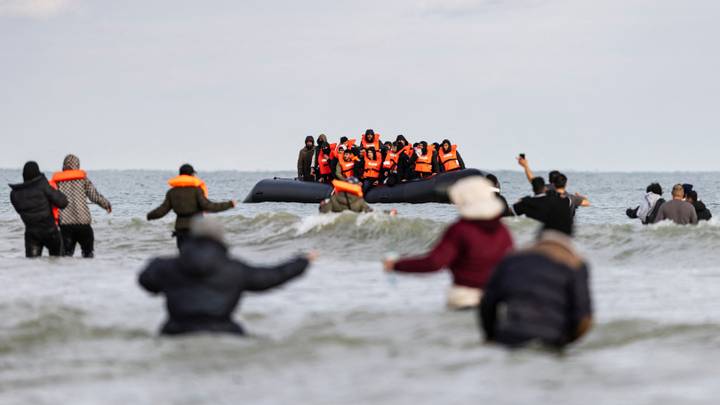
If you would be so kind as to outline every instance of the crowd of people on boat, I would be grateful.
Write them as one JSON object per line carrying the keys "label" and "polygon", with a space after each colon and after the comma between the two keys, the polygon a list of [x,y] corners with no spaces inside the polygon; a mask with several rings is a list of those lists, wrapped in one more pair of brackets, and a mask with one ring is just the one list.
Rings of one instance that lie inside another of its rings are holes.
{"label": "crowd of people on boat", "polygon": [[397,135],[394,141],[383,141],[380,134],[371,129],[367,129],[358,142],[356,138],[341,137],[337,142],[330,143],[325,134],[318,135],[317,141],[311,136],[306,136],[304,148],[300,149],[297,166],[297,180],[330,183],[334,180],[346,180],[353,177],[363,181],[363,190],[382,184],[390,186],[411,180],[427,178],[439,173],[448,172],[465,169],[465,164],[456,145],[447,139],[433,143],[422,141],[411,144],[404,135]]}

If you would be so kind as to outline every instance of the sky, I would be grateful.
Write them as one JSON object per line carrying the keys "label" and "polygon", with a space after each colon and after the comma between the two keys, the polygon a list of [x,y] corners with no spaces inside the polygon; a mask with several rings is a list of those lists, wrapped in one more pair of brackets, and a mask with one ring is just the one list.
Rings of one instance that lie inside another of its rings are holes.
{"label": "sky", "polygon": [[293,170],[305,136],[325,133],[332,139],[359,136],[368,127],[390,139],[401,133],[412,141],[449,139],[456,143],[467,165],[483,169],[518,169],[514,156],[524,152],[535,168],[588,171],[673,171],[718,170],[716,155],[720,149],[720,52],[716,51],[720,30],[720,1],[714,0],[305,0],[220,0],[216,1],[160,0],[0,0],[0,168],[19,168],[27,160],[37,160],[45,171],[59,168],[66,153],[78,154],[85,169],[175,169],[183,162],[192,162],[198,170]]}

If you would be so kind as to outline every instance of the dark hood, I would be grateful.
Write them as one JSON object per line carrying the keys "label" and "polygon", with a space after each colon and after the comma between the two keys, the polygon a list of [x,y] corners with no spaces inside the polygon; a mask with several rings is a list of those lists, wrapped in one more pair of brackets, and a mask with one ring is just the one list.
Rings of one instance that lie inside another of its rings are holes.
{"label": "dark hood", "polygon": [[182,245],[180,256],[181,262],[180,271],[189,276],[200,278],[204,278],[216,273],[227,259],[227,248],[222,244],[214,240],[202,238],[192,238]]}
{"label": "dark hood", "polygon": [[63,170],[79,170],[80,168],[80,161],[78,157],[72,154],[68,154],[65,158],[63,162]]}
{"label": "dark hood", "polygon": [[29,161],[24,165],[23,170],[23,182],[27,182],[36,178],[42,174],[37,163],[33,161]]}
{"label": "dark hood", "polygon": [[14,190],[18,190],[35,187],[39,185],[48,182],[44,174],[39,174],[38,176],[28,181],[22,183],[14,184],[9,184],[10,188]]}

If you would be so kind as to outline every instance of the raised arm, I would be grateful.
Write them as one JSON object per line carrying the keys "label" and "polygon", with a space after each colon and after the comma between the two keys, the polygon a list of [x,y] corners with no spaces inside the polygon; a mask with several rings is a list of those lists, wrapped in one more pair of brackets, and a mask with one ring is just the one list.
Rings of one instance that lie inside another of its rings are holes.
{"label": "raised arm", "polygon": [[169,197],[166,193],[165,199],[162,204],[158,207],[151,211],[147,215],[147,220],[153,220],[158,219],[163,217],[169,213],[172,208]]}
{"label": "raised arm", "polygon": [[532,181],[535,176],[529,166],[529,162],[524,158],[519,157],[518,160],[518,164],[522,167],[523,167],[528,182],[532,184]]}
{"label": "raised arm", "polygon": [[453,262],[457,256],[460,249],[459,243],[452,233],[452,227],[444,234],[442,239],[431,252],[424,256],[405,259],[397,261],[393,266],[394,270],[402,272],[431,272],[439,270],[447,266]]}
{"label": "raised arm", "polygon": [[260,267],[251,266],[238,262],[238,265],[243,267],[245,278],[245,284],[244,286],[247,291],[262,291],[270,289],[283,284],[289,280],[294,278],[304,273],[310,262],[306,257],[300,257],[276,266]]}
{"label": "raised arm", "polygon": [[111,205],[109,201],[102,195],[97,191],[94,185],[90,180],[85,180],[85,193],[88,199],[92,202],[98,205],[107,211],[111,213]]}
{"label": "raised arm", "polygon": [[203,193],[202,189],[198,188],[196,190],[196,196],[198,203],[198,205],[203,212],[219,212],[224,211],[230,209],[234,207],[234,201],[218,202],[213,202],[207,199]]}

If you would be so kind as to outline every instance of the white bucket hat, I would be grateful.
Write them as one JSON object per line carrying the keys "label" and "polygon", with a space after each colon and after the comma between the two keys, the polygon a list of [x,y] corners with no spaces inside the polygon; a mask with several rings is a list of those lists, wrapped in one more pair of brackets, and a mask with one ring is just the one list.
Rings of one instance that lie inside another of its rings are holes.
{"label": "white bucket hat", "polygon": [[472,176],[461,179],[449,188],[449,195],[450,199],[457,207],[462,218],[473,220],[488,220],[500,217],[506,208],[496,194],[497,190],[490,181],[483,177],[479,176]]}

